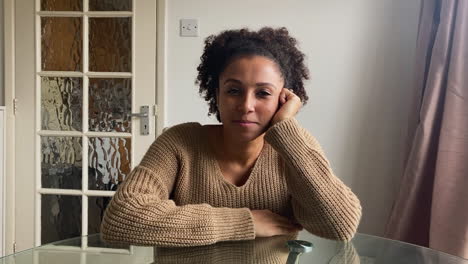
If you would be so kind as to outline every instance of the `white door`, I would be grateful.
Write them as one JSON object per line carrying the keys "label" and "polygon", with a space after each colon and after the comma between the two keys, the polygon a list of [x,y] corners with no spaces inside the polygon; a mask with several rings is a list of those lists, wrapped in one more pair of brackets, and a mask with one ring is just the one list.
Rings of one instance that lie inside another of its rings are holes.
{"label": "white door", "polygon": [[[15,97],[17,101],[17,110],[15,116],[15,229],[16,251],[63,239],[99,232],[99,224],[105,208],[115,190],[141,158],[160,130],[161,118],[156,121],[157,81],[157,0],[15,0],[14,4],[15,12],[15,69]],[[130,113],[139,113],[142,106],[149,106],[149,125],[143,128],[141,124],[144,118],[132,117]],[[80,247],[100,246],[84,240]],[[148,129],[149,135],[143,135],[144,128]]]}

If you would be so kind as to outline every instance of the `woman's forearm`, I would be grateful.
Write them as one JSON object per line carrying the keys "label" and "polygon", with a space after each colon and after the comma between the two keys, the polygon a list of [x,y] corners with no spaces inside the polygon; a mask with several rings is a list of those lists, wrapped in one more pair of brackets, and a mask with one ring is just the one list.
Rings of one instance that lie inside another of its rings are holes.
{"label": "woman's forearm", "polygon": [[184,246],[207,245],[221,241],[254,239],[255,236],[252,219],[249,209],[245,208],[234,209],[228,208],[216,208],[206,204],[176,206],[173,200],[161,198],[166,196],[167,192],[162,185],[158,183],[157,176],[147,169],[142,167],[137,167],[119,189],[115,195],[106,211],[101,227],[102,238],[109,242],[120,242],[141,245],[174,246]]}
{"label": "woman's forearm", "polygon": [[268,142],[280,153],[281,157],[285,160],[288,190],[292,197],[292,205],[295,217],[308,231],[319,236],[339,240],[350,240],[355,233],[361,217],[361,208],[359,200],[351,190],[338,178],[334,175],[317,141],[304,129],[298,123],[295,119],[291,118],[283,121],[270,128],[265,137]]}

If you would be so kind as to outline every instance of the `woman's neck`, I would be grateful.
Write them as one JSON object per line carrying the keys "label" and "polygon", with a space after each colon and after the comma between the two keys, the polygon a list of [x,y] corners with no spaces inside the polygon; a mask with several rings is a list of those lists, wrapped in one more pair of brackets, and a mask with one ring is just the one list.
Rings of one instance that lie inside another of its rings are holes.
{"label": "woman's neck", "polygon": [[264,134],[251,141],[243,141],[239,140],[239,138],[224,130],[222,126],[219,126],[217,130],[216,140],[217,144],[218,159],[231,162],[234,162],[240,165],[249,166],[253,164],[260,154],[264,144]]}

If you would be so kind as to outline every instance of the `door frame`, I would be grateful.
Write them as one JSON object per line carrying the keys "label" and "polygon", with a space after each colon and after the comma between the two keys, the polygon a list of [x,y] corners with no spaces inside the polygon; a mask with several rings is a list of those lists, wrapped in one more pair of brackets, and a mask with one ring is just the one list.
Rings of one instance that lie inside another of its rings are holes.
{"label": "door frame", "polygon": [[[15,189],[16,185],[15,178],[15,110],[16,104],[14,103],[15,97],[15,0],[4,0],[3,12],[4,12],[4,83],[6,115],[6,140],[5,145],[7,154],[5,157],[5,177],[4,181],[5,187],[5,208],[2,208],[5,216],[4,227],[4,255],[15,253],[15,243],[16,239],[15,228]],[[165,125],[166,115],[165,99],[167,86],[167,54],[166,50],[167,46],[167,0],[157,0],[157,12],[156,52],[157,56],[156,61],[156,101],[157,105],[156,120],[156,135],[160,135]]]}

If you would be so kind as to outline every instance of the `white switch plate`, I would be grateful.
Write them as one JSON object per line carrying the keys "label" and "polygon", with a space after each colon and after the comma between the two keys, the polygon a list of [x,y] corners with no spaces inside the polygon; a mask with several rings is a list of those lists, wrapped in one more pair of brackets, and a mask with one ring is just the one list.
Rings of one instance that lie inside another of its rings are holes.
{"label": "white switch plate", "polygon": [[199,30],[198,19],[181,19],[180,22],[180,36],[185,37],[195,37],[199,35]]}

